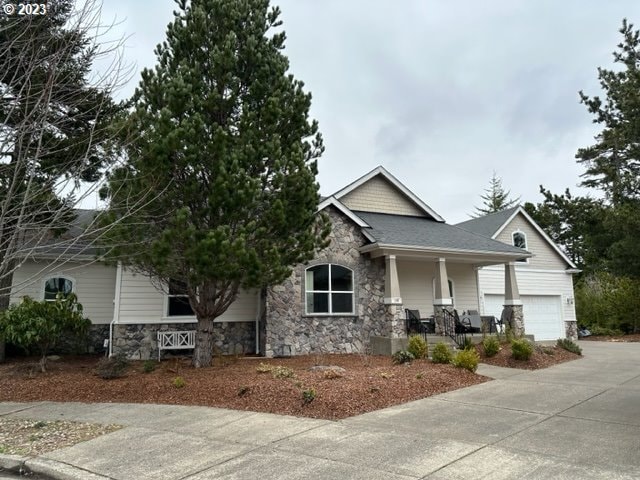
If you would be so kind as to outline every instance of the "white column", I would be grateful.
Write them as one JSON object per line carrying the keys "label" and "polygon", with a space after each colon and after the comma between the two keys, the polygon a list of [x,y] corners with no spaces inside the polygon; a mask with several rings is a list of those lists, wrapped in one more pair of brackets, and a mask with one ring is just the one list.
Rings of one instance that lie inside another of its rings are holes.
{"label": "white column", "polygon": [[505,265],[505,305],[522,305],[519,293],[515,270],[515,262],[510,262]]}
{"label": "white column", "polygon": [[436,262],[435,292],[435,297],[433,303],[435,305],[444,306],[446,305],[451,306],[453,303],[449,290],[448,279],[445,260],[444,258],[439,258]]}
{"label": "white column", "polygon": [[396,255],[387,255],[385,258],[386,262],[385,283],[385,294],[384,303],[387,305],[402,305],[402,300],[400,292],[399,284],[396,261]]}

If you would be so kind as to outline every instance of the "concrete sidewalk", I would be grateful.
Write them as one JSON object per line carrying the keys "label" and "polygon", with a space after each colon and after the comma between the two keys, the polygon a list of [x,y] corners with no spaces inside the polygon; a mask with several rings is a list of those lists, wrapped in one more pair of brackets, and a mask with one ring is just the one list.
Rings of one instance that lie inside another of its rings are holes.
{"label": "concrete sidewalk", "polygon": [[410,478],[443,479],[635,479],[640,478],[640,344],[580,342],[586,358],[531,373],[481,365],[479,372],[497,380],[337,422],[199,407],[126,404],[0,403],[0,415],[48,420],[58,419],[125,424],[126,428],[68,448],[61,449],[28,461],[26,466],[57,479],[142,479],[166,480],[243,479],[406,479]]}

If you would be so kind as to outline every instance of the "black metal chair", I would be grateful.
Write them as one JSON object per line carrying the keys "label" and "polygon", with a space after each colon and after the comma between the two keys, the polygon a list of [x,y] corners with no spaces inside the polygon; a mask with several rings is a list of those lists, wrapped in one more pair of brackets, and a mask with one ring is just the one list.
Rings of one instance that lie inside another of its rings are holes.
{"label": "black metal chair", "polygon": [[405,309],[406,317],[406,329],[407,335],[414,333],[424,334],[435,333],[435,322],[433,317],[421,318],[420,315],[419,310],[415,309]]}
{"label": "black metal chair", "polygon": [[461,319],[456,309],[453,310],[453,316],[455,320],[455,333],[472,333],[472,326],[470,320],[467,318]]}

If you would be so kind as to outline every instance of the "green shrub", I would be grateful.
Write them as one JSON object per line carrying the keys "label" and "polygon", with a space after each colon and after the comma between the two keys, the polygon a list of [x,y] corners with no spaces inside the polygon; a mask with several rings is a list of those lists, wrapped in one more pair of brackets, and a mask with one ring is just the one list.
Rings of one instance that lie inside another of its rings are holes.
{"label": "green shrub", "polygon": [[566,339],[558,339],[557,342],[557,346],[563,349],[576,354],[581,355],[582,355],[582,349],[575,343],[569,339],[564,338]]}
{"label": "green shrub", "polygon": [[6,341],[27,349],[35,346],[41,354],[40,367],[42,372],[46,371],[47,354],[63,336],[67,338],[80,337],[86,335],[91,324],[89,320],[83,316],[83,306],[77,302],[77,296],[73,293],[66,295],[59,293],[54,301],[35,301],[29,297],[24,297],[21,303],[10,307],[0,314],[0,337],[4,337]]}
{"label": "green shrub", "polygon": [[476,350],[466,349],[461,351],[457,352],[452,361],[453,365],[457,367],[466,369],[474,373],[477,369],[480,358]]}
{"label": "green shrub", "polygon": [[271,369],[272,376],[275,378],[282,379],[289,378],[293,378],[295,374],[293,369],[283,366],[276,366]]}
{"label": "green shrub", "polygon": [[98,363],[95,369],[95,373],[101,378],[106,380],[116,378],[123,376],[129,364],[129,362],[124,355],[120,354],[107,358],[101,358]]}
{"label": "green shrub", "polygon": [[156,362],[153,360],[145,360],[143,364],[143,372],[146,373],[150,373],[154,371],[156,367]]}
{"label": "green shrub", "polygon": [[465,337],[462,347],[463,350],[466,350],[475,349],[475,346],[473,342],[470,337]]}
{"label": "green shrub", "polygon": [[533,346],[528,340],[524,339],[515,339],[511,341],[512,357],[517,360],[523,360],[528,361],[532,355],[534,350]]}
{"label": "green shrub", "polygon": [[407,351],[413,355],[416,359],[427,358],[428,354],[428,347],[427,343],[424,338],[420,335],[410,335],[408,341]]}
{"label": "green shrub", "polygon": [[304,404],[308,404],[312,402],[316,397],[316,392],[314,388],[309,388],[302,391],[302,396],[303,402]]}
{"label": "green shrub", "polygon": [[402,350],[395,352],[392,356],[392,362],[395,364],[402,364],[410,362],[414,360],[415,359],[414,355],[410,352],[406,350]]}
{"label": "green shrub", "polygon": [[444,364],[451,363],[452,358],[452,354],[449,346],[443,342],[438,342],[433,349],[432,356],[432,361],[435,363],[440,363]]}
{"label": "green shrub", "polygon": [[499,352],[500,348],[500,344],[499,340],[495,337],[486,337],[482,342],[484,353],[486,357],[493,357]]}
{"label": "green shrub", "polygon": [[183,377],[179,376],[178,376],[173,379],[172,384],[175,388],[180,389],[185,387],[186,386],[186,382]]}
{"label": "green shrub", "polygon": [[595,336],[620,336],[624,334],[624,332],[618,329],[598,326],[597,324],[589,328],[590,333]]}

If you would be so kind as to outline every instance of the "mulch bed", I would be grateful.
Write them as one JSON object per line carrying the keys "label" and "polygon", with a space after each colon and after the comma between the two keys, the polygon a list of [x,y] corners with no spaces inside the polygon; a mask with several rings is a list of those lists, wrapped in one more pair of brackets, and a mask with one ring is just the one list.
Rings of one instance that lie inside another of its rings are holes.
{"label": "mulch bed", "polygon": [[480,343],[476,348],[481,357],[481,362],[492,365],[503,367],[531,370],[546,368],[553,365],[569,361],[578,359],[583,357],[576,354],[555,346],[544,346],[536,345],[531,358],[527,361],[514,359],[511,355],[511,349],[509,344],[502,344],[499,352],[494,357],[485,357],[483,348]]}
{"label": "mulch bed", "polygon": [[[99,358],[94,356],[65,357],[48,363],[48,373],[38,373],[34,367],[35,359],[14,359],[0,366],[2,385],[0,389],[0,401],[120,402],[197,405],[329,419],[340,419],[484,382],[490,379],[449,365],[434,364],[427,360],[419,360],[403,365],[393,365],[389,357],[361,355],[324,355],[320,356],[303,356],[284,359],[223,358],[213,367],[197,369],[191,367],[188,359],[163,360],[152,373],[143,373],[143,362],[132,362],[124,377],[106,380],[95,375],[94,370]],[[293,369],[293,378],[274,378],[272,372],[258,373],[258,367],[262,364],[270,367],[281,366]],[[344,368],[345,372],[335,375],[321,370],[311,371],[313,365],[338,366]],[[184,378],[185,386],[179,389],[173,384],[176,377]],[[316,394],[312,400],[305,402],[303,392],[312,392]]]}

